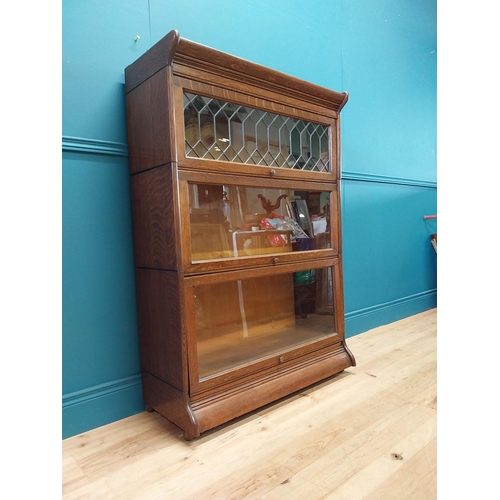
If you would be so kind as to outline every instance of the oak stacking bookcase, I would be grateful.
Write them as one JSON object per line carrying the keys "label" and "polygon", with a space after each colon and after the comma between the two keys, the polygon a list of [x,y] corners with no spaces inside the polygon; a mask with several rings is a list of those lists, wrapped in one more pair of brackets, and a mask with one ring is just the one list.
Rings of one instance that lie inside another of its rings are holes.
{"label": "oak stacking bookcase", "polygon": [[125,69],[125,79],[130,178],[143,393],[147,411],[156,411],[181,428],[186,440],[355,365],[355,360],[345,343],[340,210],[340,112],[349,94],[336,92],[182,38],[174,29]]}

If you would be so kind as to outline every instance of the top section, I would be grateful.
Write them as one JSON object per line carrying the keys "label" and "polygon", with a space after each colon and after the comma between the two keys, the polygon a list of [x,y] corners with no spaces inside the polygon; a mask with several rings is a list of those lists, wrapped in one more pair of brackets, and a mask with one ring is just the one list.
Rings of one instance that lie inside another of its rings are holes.
{"label": "top section", "polygon": [[202,70],[231,80],[244,81],[250,85],[295,99],[321,106],[338,113],[346,103],[348,98],[347,92],[339,93],[231,55],[188,40],[180,37],[178,31],[173,30],[164,37],[132,64],[125,69],[125,84],[127,93],[167,66],[174,66],[174,74],[181,76],[191,76],[183,72],[183,67]]}

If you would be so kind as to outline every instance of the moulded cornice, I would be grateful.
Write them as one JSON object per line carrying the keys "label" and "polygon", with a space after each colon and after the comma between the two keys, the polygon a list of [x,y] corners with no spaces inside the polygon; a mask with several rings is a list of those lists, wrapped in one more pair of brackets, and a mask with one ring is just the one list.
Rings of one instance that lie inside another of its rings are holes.
{"label": "moulded cornice", "polygon": [[[173,66],[173,73],[184,77],[184,68],[195,69],[206,75],[216,75],[231,81],[244,82],[250,85],[307,102],[321,105],[331,110],[339,112],[348,100],[348,92],[337,92],[291,76],[286,74],[186,39],[180,37],[178,31],[173,30],[164,37],[135,62],[125,69],[126,77],[126,92],[128,93],[156,73],[167,66]],[[211,83],[205,79],[205,83]]]}

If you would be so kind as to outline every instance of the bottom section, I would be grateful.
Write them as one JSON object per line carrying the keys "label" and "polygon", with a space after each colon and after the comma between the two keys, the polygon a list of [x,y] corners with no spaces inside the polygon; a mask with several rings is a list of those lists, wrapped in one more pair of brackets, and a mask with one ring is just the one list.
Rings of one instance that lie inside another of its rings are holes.
{"label": "bottom section", "polygon": [[183,430],[185,439],[189,440],[198,437],[202,433],[303,388],[334,375],[355,364],[354,358],[343,342],[321,350],[299,361],[295,360],[288,365],[285,363],[279,371],[270,370],[248,380],[243,380],[238,384],[216,390],[212,390],[208,393],[197,395],[196,399],[192,398],[146,372],[143,372],[143,390],[146,406],[155,410]]}
{"label": "bottom section", "polygon": [[[340,264],[338,258],[334,258],[227,272],[187,276],[184,281],[187,352],[189,375],[189,388],[176,386],[190,393],[193,400],[229,384],[239,384],[256,376],[261,377],[270,369],[281,374],[285,367],[306,362],[306,357],[313,356],[330,346],[338,346],[344,338]],[[169,381],[150,370],[146,370],[163,380]]]}

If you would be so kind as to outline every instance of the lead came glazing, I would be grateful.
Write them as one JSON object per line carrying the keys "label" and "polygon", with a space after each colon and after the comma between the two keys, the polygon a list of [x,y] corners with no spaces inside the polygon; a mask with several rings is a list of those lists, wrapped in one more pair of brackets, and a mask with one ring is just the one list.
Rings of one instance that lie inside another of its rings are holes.
{"label": "lead came glazing", "polygon": [[184,91],[185,144],[187,157],[229,161],[247,164],[270,166],[320,172],[331,172],[328,143],[329,126],[327,126],[272,113],[216,99],[194,94]]}

